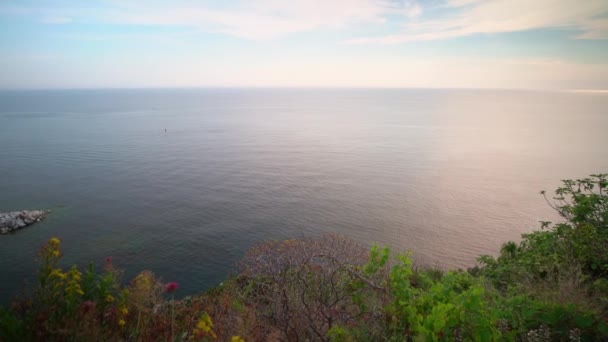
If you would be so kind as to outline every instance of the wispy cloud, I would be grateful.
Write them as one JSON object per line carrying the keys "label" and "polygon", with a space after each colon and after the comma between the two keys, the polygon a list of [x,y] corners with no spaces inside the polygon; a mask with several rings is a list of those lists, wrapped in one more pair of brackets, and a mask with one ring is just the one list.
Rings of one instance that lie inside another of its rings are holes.
{"label": "wispy cloud", "polygon": [[301,32],[356,28],[360,33],[362,27],[391,23],[390,28],[398,27],[396,31],[385,35],[355,37],[344,42],[350,44],[392,44],[416,41],[440,40],[482,33],[512,32],[545,28],[557,28],[577,31],[571,38],[582,39],[608,39],[608,0],[439,0],[440,2],[422,2],[418,0],[240,0],[222,2],[178,0],[170,2],[135,0],[115,1],[107,0],[96,6],[86,3],[76,6],[60,2],[46,8],[40,3],[32,7],[0,4],[0,12],[35,15],[40,22],[51,24],[63,24],[75,22],[86,22],[179,27],[224,34],[252,40],[271,39]]}
{"label": "wispy cloud", "polygon": [[41,19],[42,24],[43,23],[50,24],[66,24],[72,22],[72,19],[68,17],[64,16],[48,16]]}
{"label": "wispy cloud", "polygon": [[384,44],[391,44],[418,41],[438,40],[471,35],[481,33],[495,33],[512,32],[546,28],[557,28],[575,30],[579,32],[572,38],[585,39],[608,39],[608,2],[604,0],[587,0],[583,1],[567,0],[488,0],[484,1],[476,0],[448,0],[442,5],[450,9],[438,18],[422,20],[405,24],[400,32],[387,35],[351,39],[345,42],[351,44],[365,44],[369,43]]}
{"label": "wispy cloud", "polygon": [[388,16],[397,16],[405,19],[420,16],[423,8],[414,0],[294,0],[290,1],[278,0],[240,0],[223,3],[219,6],[209,1],[196,2],[184,0],[163,3],[154,1],[130,0],[132,1],[107,1],[104,6],[93,11],[83,8],[75,9],[68,6],[48,8],[3,8],[14,12],[29,13],[40,16],[40,21],[46,23],[64,23],[70,20],[77,22],[95,22],[123,24],[188,27],[205,31],[225,34],[248,39],[271,39],[294,33],[326,29],[343,29],[357,25],[380,24],[386,22]]}
{"label": "wispy cloud", "polygon": [[[570,39],[608,39],[608,0],[245,0],[94,0],[83,2],[67,0],[0,2],[0,20],[6,19],[5,39],[0,44],[0,87],[183,86],[353,86],[517,88],[552,89],[559,88],[608,89],[608,65],[605,61],[606,41],[578,41],[576,50],[555,48],[556,40],[567,46]],[[394,44],[413,41],[445,40],[468,35],[522,31],[545,28],[562,29],[546,43],[541,39],[523,44],[518,40],[508,40],[508,48],[490,53],[484,48],[465,50],[477,41],[428,44],[395,48],[389,46],[357,47],[340,45],[328,50],[326,40],[317,38],[321,35],[351,37],[350,44]],[[243,40],[275,40],[255,44]],[[243,39],[225,39],[229,36]]]}
{"label": "wispy cloud", "polygon": [[189,26],[208,31],[217,32],[248,39],[270,39],[294,33],[311,31],[323,29],[344,29],[354,25],[367,24],[380,24],[385,22],[388,15],[399,15],[409,18],[416,17],[422,13],[422,7],[414,1],[406,0],[295,0],[291,1],[275,0],[240,1],[229,8],[217,9],[212,9],[202,5],[194,6],[190,5],[164,8],[153,8],[146,6],[130,5],[135,9],[112,14],[112,19],[124,23],[133,23],[137,24]]}

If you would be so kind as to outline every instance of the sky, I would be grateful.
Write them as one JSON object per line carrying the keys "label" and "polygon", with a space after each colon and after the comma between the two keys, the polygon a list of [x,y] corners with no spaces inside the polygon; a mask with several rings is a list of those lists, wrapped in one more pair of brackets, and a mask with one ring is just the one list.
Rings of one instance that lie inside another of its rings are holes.
{"label": "sky", "polygon": [[154,0],[20,1],[0,0],[0,89],[189,87],[375,87],[565,89],[608,90],[608,0],[250,0],[186,0],[158,1]]}

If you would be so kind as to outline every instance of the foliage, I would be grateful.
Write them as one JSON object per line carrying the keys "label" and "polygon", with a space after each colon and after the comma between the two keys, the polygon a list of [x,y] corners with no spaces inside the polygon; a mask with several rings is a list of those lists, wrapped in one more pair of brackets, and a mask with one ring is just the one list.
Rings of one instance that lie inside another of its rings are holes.
{"label": "foliage", "polygon": [[40,251],[36,287],[29,296],[16,300],[9,309],[0,307],[0,341],[67,340],[148,341],[152,340],[183,341],[229,340],[234,342],[255,341],[377,341],[585,341],[608,340],[608,188],[607,175],[601,174],[574,181],[566,180],[549,203],[564,220],[555,224],[543,222],[540,230],[522,236],[521,242],[505,242],[497,257],[480,256],[480,265],[467,271],[442,271],[415,268],[410,254],[392,255],[388,248],[375,246],[368,250],[344,237],[330,234],[321,238],[263,242],[248,251],[239,266],[239,273],[209,292],[177,300],[173,296],[179,285],[173,281],[165,285],[149,271],[144,271],[129,282],[123,282],[120,272],[108,258],[99,272],[91,265],[81,270],[75,266],[65,269],[59,266],[61,257],[60,241],[53,237]]}
{"label": "foliage", "polygon": [[[241,264],[240,289],[240,299],[247,305],[255,307],[257,320],[260,328],[288,340],[329,340],[328,333],[335,326],[361,326],[378,327],[382,317],[382,308],[384,304],[383,288],[373,283],[382,277],[370,277],[369,265],[365,265],[366,260],[365,249],[349,240],[335,235],[327,235],[320,239],[308,239],[266,242],[255,247],[249,251]],[[370,336],[377,336],[380,331],[370,331]]]}
{"label": "foliage", "polygon": [[479,279],[474,279],[470,274],[462,272],[447,272],[438,280],[433,280],[422,273],[418,277],[423,279],[420,287],[412,286],[411,278],[413,274],[410,258],[401,257],[402,263],[394,266],[391,275],[391,286],[394,296],[394,301],[388,309],[391,335],[396,337],[409,335],[416,339],[433,341],[440,340],[449,341],[467,339],[487,341],[497,339],[499,335],[496,325],[496,321],[489,309],[485,296],[483,284]]}
{"label": "foliage", "polygon": [[[520,243],[510,242],[504,244],[497,258],[485,255],[479,258],[482,267],[475,270],[476,274],[484,276],[491,281],[507,299],[502,302],[504,306],[511,309],[519,309],[512,313],[521,317],[517,324],[543,326],[551,330],[551,338],[566,338],[574,328],[580,336],[592,338],[599,334],[606,336],[606,320],[608,309],[608,288],[606,280],[608,271],[608,183],[606,174],[600,174],[577,180],[564,180],[563,185],[556,190],[552,202],[548,201],[545,191],[541,192],[550,204],[565,221],[554,224],[550,222],[541,222],[541,230],[523,235]],[[524,297],[511,296],[515,292]]]}
{"label": "foliage", "polygon": [[216,340],[212,318],[203,311],[199,301],[191,301],[187,307],[184,301],[167,300],[166,290],[175,290],[178,284],[170,282],[166,288],[150,271],[143,271],[130,282],[123,286],[120,280],[121,272],[114,268],[110,258],[106,259],[103,271],[97,272],[91,264],[82,272],[75,265],[65,270],[58,265],[62,256],[60,248],[60,240],[52,237],[42,248],[39,254],[39,267],[36,287],[31,297],[16,300],[10,309],[0,307],[0,341],[76,340],[92,341],[99,340],[114,341],[131,340],[135,341],[168,340],[191,340],[195,341]]}
{"label": "foliage", "polygon": [[565,221],[553,225],[549,222],[542,222],[542,230],[523,235],[521,243],[509,242],[503,245],[500,255],[497,259],[489,256],[482,256],[478,259],[484,267],[484,274],[495,280],[498,286],[504,287],[521,282],[534,282],[567,277],[573,268],[580,268],[581,273],[591,281],[608,277],[608,205],[608,181],[605,173],[574,181],[564,180],[563,185],[555,191],[554,204],[549,203]]}

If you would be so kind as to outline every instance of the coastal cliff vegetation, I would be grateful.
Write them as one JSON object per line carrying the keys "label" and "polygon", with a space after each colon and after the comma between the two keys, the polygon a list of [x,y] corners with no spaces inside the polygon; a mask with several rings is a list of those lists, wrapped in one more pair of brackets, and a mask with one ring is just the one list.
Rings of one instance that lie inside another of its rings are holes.
{"label": "coastal cliff vegetation", "polygon": [[386,247],[364,247],[342,236],[329,235],[318,238],[263,242],[248,251],[232,276],[216,288],[198,295],[174,299],[179,283],[162,283],[152,272],[144,271],[131,280],[122,279],[120,270],[108,258],[100,271],[92,266],[61,268],[61,240],[53,237],[41,248],[35,286],[6,307],[0,308],[0,341],[7,341],[298,341],[595,341],[608,339],[608,174],[599,174],[576,180],[565,180],[552,196],[542,193],[563,220],[556,223],[542,222],[539,230],[522,236],[520,242],[505,242],[497,256],[479,256],[478,265],[467,270],[444,271],[416,266],[410,254],[393,253]]}

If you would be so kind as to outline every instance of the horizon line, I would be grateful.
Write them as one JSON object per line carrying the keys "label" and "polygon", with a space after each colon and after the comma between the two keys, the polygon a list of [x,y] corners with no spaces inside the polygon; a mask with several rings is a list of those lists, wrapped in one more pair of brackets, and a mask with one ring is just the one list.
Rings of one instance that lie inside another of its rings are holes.
{"label": "horizon line", "polygon": [[480,90],[495,91],[499,90],[506,91],[552,92],[587,93],[608,94],[608,89],[588,89],[566,88],[562,89],[556,88],[540,88],[506,87],[440,87],[382,86],[283,86],[142,86],[112,87],[101,86],[99,87],[60,87],[54,88],[32,87],[18,87],[14,88],[0,87],[0,91],[4,91],[8,92],[15,91],[72,91],[103,90],[243,90],[247,89],[254,90],[282,90],[312,89],[327,90]]}

